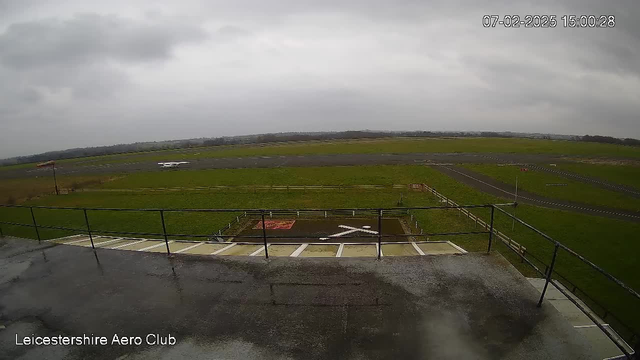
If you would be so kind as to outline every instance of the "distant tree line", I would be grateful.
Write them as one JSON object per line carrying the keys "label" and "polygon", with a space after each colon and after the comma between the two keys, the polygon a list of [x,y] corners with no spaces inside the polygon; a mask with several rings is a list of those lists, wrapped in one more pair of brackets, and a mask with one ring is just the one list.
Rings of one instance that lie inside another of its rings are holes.
{"label": "distant tree line", "polygon": [[600,136],[596,135],[594,136],[586,135],[581,138],[581,141],[589,142],[604,143],[623,145],[636,146],[640,146],[640,140],[636,139],[628,138],[621,139],[607,136]]}
{"label": "distant tree line", "polygon": [[640,146],[640,140],[627,138],[623,139],[605,136],[577,136],[546,134],[539,134],[508,132],[481,132],[459,131],[408,131],[392,132],[363,130],[363,131],[323,132],[292,132],[239,136],[162,141],[156,142],[140,142],[129,144],[121,144],[106,146],[78,148],[0,160],[0,165],[5,165],[40,162],[51,160],[57,160],[138,152],[217,146],[252,144],[265,144],[279,142],[285,142],[319,140],[339,140],[385,138],[402,137],[480,137],[505,138],[525,138],[579,141],[617,144],[621,145]]}

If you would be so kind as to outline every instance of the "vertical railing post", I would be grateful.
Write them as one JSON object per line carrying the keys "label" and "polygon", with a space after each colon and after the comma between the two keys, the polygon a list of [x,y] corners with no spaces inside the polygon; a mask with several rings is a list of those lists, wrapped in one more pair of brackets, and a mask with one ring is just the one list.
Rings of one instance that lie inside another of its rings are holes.
{"label": "vertical railing post", "polygon": [[537,307],[541,307],[548,285],[551,280],[552,275],[557,255],[559,247],[559,243],[556,243],[550,266],[547,269],[545,284],[542,291],[541,296],[537,305]]}
{"label": "vertical railing post", "polygon": [[39,232],[38,227],[35,216],[33,211],[33,207],[30,207],[30,209],[32,220],[34,225],[34,229],[35,229],[38,241],[41,242],[41,238]]}
{"label": "vertical railing post", "polygon": [[381,248],[382,228],[382,211],[380,208],[378,211],[378,250],[377,259],[380,260],[381,258]]}
{"label": "vertical railing post", "polygon": [[264,244],[265,258],[267,259],[269,258],[268,251],[268,246],[266,232],[266,228],[264,211],[261,212],[262,228],[263,238]]}
{"label": "vertical railing post", "polygon": [[165,243],[168,255],[171,255],[168,243],[168,239],[165,222],[164,217],[164,211],[162,210],[160,210],[160,214],[162,223],[164,239],[165,239]]}
{"label": "vertical railing post", "polygon": [[53,168],[53,173],[54,183],[56,195],[59,195],[59,191],[58,189],[56,176],[55,167],[55,163],[52,168]]}
{"label": "vertical railing post", "polygon": [[83,209],[84,216],[86,225],[92,248],[93,249],[95,250],[95,247],[92,236],[92,232],[90,226],[86,209]]}
{"label": "vertical railing post", "polygon": [[494,221],[494,214],[495,208],[493,204],[491,207],[491,214],[490,225],[489,236],[487,253],[490,253],[492,242],[493,235]]}

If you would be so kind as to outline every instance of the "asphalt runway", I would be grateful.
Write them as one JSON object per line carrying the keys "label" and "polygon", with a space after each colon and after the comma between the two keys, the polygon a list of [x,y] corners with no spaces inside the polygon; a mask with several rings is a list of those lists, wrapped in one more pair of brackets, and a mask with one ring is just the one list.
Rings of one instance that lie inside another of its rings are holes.
{"label": "asphalt runway", "polygon": [[[56,168],[57,174],[64,175],[74,174],[79,175],[114,173],[126,173],[142,171],[169,171],[193,169],[227,169],[252,168],[305,167],[332,166],[388,165],[448,164],[463,163],[559,163],[568,161],[566,156],[537,154],[489,154],[467,153],[409,153],[407,154],[348,154],[326,155],[274,156],[262,156],[223,158],[213,158],[190,160],[189,164],[182,165],[176,169],[163,169],[154,161],[96,165],[88,165],[79,163],[67,164],[59,164]],[[34,168],[32,169],[20,169],[0,171],[0,178],[13,178],[45,175],[49,175],[52,169],[42,168]],[[166,158],[166,161],[180,161],[181,159]]]}
{"label": "asphalt runway", "polygon": [[[558,209],[611,218],[636,222],[640,222],[640,212],[636,212],[612,208],[589,205],[583,203],[573,202],[552,198],[544,197],[518,188],[518,193],[517,202],[549,208]],[[515,186],[509,185],[485,175],[478,173],[466,168],[453,166],[433,166],[433,168],[461,182],[486,193],[512,201],[515,199]]]}

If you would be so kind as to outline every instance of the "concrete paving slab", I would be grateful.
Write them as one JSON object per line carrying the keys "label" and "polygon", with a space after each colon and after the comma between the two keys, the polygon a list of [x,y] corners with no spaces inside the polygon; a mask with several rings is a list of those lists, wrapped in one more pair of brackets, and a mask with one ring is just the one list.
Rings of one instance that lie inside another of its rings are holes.
{"label": "concrete paving slab", "polygon": [[59,244],[68,243],[89,238],[88,235],[76,235],[74,236],[62,237],[62,238],[47,240],[50,242]]}
{"label": "concrete paving slab", "polygon": [[199,246],[183,252],[180,254],[188,254],[205,255],[209,255],[230,245],[228,244],[223,243],[219,244],[211,243],[206,243],[204,244]]}
{"label": "concrete paving slab", "polygon": [[108,244],[107,244],[99,247],[105,248],[109,248],[109,249],[121,246],[128,244],[130,244],[140,240],[121,239],[116,242]]}
{"label": "concrete paving slab", "polygon": [[[572,326],[582,334],[586,334],[585,338],[590,344],[593,349],[595,354],[611,354],[600,358],[607,358],[617,356],[623,354],[616,345],[601,329],[597,327],[593,321],[568,298],[557,289],[553,284],[549,284],[545,296],[545,302],[552,305]],[[538,278],[528,278],[528,280],[539,293],[541,293],[546,279]],[[586,304],[576,297],[563,287],[572,298],[586,308],[589,313],[597,319],[600,324],[609,327],[601,319],[588,308]],[[626,347],[629,352],[633,351],[617,334],[614,329],[609,328],[616,338]]]}
{"label": "concrete paving slab", "polygon": [[[78,246],[91,247],[91,238],[90,240],[87,236],[87,239],[83,241],[74,243],[68,245]],[[93,239],[94,244],[97,242],[102,242],[107,240],[108,239],[104,238],[98,236],[94,236]]]}
{"label": "concrete paving slab", "polygon": [[[44,246],[33,242],[15,249],[10,241],[0,238],[0,305],[4,330],[0,332],[0,358],[21,359],[164,359],[379,359],[511,359],[580,360],[595,359],[588,344],[551,306],[536,307],[538,293],[506,260],[496,253],[490,255],[387,257],[379,261],[369,258],[346,258],[333,261],[325,259],[278,257],[266,261],[259,257],[178,256],[171,258],[158,254],[104,249],[95,253],[76,246]],[[16,346],[16,336],[96,334],[110,338],[115,334],[144,337],[148,334],[173,335],[177,340],[175,346]]]}
{"label": "concrete paving slab", "polygon": [[[273,244],[268,248],[269,256],[280,257],[278,256],[286,257],[290,256],[295,250],[299,248],[299,245],[281,245]],[[264,253],[261,254],[264,255]]]}
{"label": "concrete paving slab", "polygon": [[239,244],[232,247],[215,255],[232,256],[248,256],[258,250],[264,247],[263,245],[247,245]]}
{"label": "concrete paving slab", "polygon": [[299,256],[300,257],[335,257],[339,248],[339,245],[319,245],[309,244]]}
{"label": "concrete paving slab", "polygon": [[[450,244],[446,243],[422,243],[416,245],[423,251],[425,255],[433,255],[454,254],[461,254],[462,252]],[[384,252],[384,246],[383,249]],[[386,251],[385,254],[386,256]]]}
{"label": "concrete paving slab", "polygon": [[420,255],[413,246],[412,244],[382,244],[382,250],[383,256],[416,256]]}
{"label": "concrete paving slab", "polygon": [[[169,251],[170,249],[172,254],[176,252],[177,251],[187,248],[196,244],[197,243],[187,242],[179,242],[175,241],[171,243],[169,243]],[[149,250],[149,252],[152,252],[167,253],[167,249],[166,244],[163,248],[162,246]]]}
{"label": "concrete paving slab", "polygon": [[343,251],[341,257],[377,257],[377,249],[376,245],[344,245]]}
{"label": "concrete paving slab", "polygon": [[574,304],[570,300],[565,297],[564,299],[547,299],[545,295],[545,301],[553,305],[560,313],[570,324],[574,326],[589,325],[594,325],[593,321],[586,315]]}
{"label": "concrete paving slab", "polygon": [[96,248],[100,248],[107,247],[111,246],[112,244],[116,244],[122,240],[122,239],[110,237],[100,237],[97,241],[94,237],[94,244]]}
{"label": "concrete paving slab", "polygon": [[594,327],[586,327],[576,328],[576,330],[588,340],[592,345],[595,353],[599,359],[607,359],[612,357],[624,355],[620,349],[613,343],[611,339],[606,336],[598,327],[592,326]]}
{"label": "concrete paving slab", "polygon": [[118,250],[139,250],[159,243],[161,242],[157,241],[146,240],[142,242],[138,242],[141,240],[139,240],[127,246],[119,248]]}
{"label": "concrete paving slab", "polygon": [[[566,299],[566,296],[559,291],[556,287],[550,284],[547,289],[545,295],[545,299]],[[541,278],[528,278],[531,284],[541,293],[544,287],[545,279]]]}
{"label": "concrete paving slab", "polygon": [[70,238],[66,238],[59,240],[54,240],[51,242],[58,244],[65,244],[70,245],[84,241],[89,239],[89,236],[84,236],[80,237]]}

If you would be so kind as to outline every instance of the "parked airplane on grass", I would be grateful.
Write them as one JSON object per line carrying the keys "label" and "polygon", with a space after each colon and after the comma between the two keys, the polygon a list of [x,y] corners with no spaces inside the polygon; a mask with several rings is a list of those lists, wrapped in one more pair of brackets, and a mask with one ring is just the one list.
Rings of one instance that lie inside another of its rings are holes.
{"label": "parked airplane on grass", "polygon": [[187,164],[190,162],[182,161],[180,162],[161,162],[157,164],[161,166],[161,168],[177,168],[179,165],[183,164]]}

